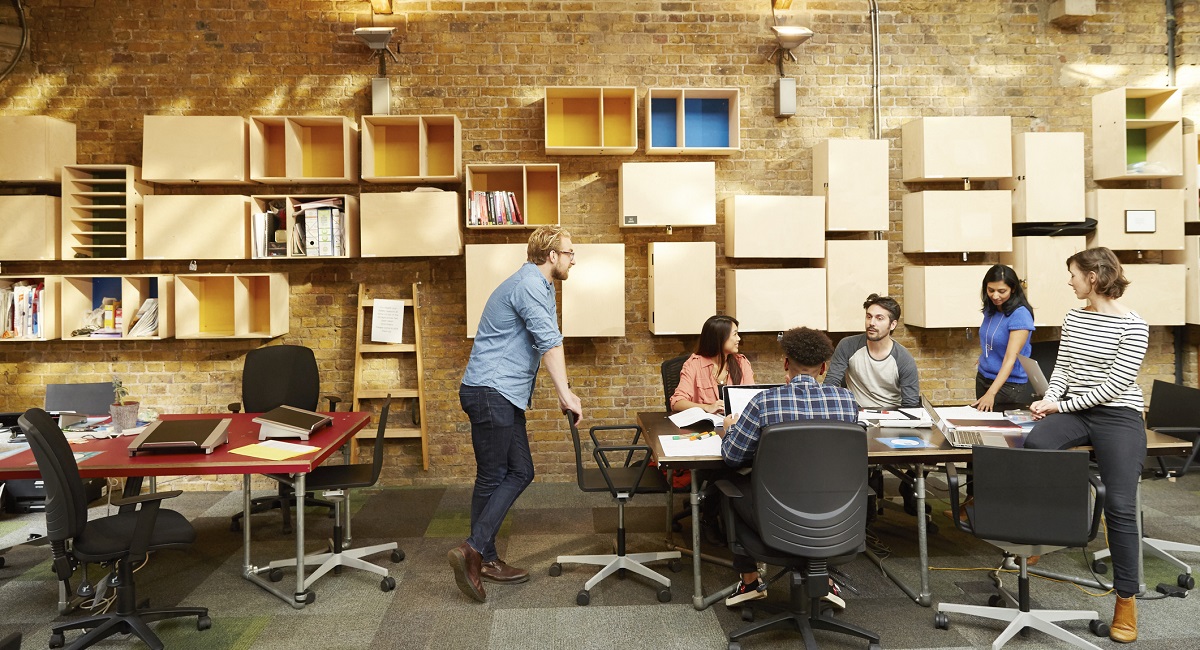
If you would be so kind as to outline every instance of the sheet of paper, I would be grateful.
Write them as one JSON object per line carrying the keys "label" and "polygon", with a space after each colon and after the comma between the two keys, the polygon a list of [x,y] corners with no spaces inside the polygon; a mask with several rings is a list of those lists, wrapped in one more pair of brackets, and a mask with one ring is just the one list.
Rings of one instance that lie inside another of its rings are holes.
{"label": "sheet of paper", "polygon": [[390,343],[402,343],[404,316],[404,304],[403,300],[374,299],[371,323],[371,340],[375,342]]}
{"label": "sheet of paper", "polygon": [[267,460],[284,460],[316,451],[319,447],[289,443],[273,440],[269,440],[259,443],[253,444],[230,450],[231,453]]}
{"label": "sheet of paper", "polygon": [[659,436],[661,446],[665,457],[721,456],[721,437],[711,433],[700,438],[693,440],[691,436],[683,436],[663,435]]}
{"label": "sheet of paper", "polygon": [[672,415],[668,419],[678,427],[684,427],[692,425],[698,422],[708,421],[712,422],[714,426],[722,426],[724,421],[724,416],[720,415],[710,414],[698,407],[693,407]]}

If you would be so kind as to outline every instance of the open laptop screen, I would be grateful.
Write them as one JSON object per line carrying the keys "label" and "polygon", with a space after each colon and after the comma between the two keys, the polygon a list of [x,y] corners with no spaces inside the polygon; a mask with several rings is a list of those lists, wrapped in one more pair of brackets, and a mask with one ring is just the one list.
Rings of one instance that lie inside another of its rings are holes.
{"label": "open laptop screen", "polygon": [[749,401],[761,391],[779,386],[781,384],[753,384],[751,385],[728,385],[723,387],[723,391],[725,407],[725,414],[730,415],[737,414],[742,412]]}
{"label": "open laptop screen", "polygon": [[1027,375],[1029,383],[1033,391],[1035,400],[1043,398],[1048,390],[1048,382],[1039,364],[1036,360],[1022,355],[1018,355],[1018,360]]}

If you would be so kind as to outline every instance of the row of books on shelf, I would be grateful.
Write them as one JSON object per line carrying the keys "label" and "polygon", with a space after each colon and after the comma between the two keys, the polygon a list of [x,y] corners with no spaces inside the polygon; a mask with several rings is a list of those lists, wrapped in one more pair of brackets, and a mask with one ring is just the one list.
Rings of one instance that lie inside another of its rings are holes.
{"label": "row of books on shelf", "polygon": [[42,336],[42,301],[44,290],[44,284],[40,283],[0,281],[0,338],[37,338]]}
{"label": "row of books on shelf", "polygon": [[253,258],[258,259],[274,257],[331,257],[347,255],[344,199],[334,197],[297,203],[292,212],[292,225],[289,232],[287,224],[288,216],[283,205],[272,203],[265,212],[253,213],[252,230]]}
{"label": "row of books on shelf", "polygon": [[514,193],[510,191],[470,191],[468,198],[468,221],[470,225],[520,225],[524,223],[518,202]]}

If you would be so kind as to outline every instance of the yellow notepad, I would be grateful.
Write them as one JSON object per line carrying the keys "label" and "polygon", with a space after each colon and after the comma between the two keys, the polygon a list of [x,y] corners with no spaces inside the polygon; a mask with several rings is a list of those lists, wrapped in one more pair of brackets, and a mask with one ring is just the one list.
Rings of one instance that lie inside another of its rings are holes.
{"label": "yellow notepad", "polygon": [[270,440],[230,450],[229,452],[267,460],[283,460],[317,451],[320,447],[285,442],[276,440]]}

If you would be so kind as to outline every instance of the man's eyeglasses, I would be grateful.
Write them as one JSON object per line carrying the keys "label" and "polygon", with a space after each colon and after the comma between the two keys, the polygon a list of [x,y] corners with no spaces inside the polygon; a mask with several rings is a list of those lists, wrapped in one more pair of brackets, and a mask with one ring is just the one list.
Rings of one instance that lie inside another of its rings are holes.
{"label": "man's eyeglasses", "polygon": [[573,261],[575,258],[575,251],[571,250],[558,250],[554,251],[562,255],[570,255]]}

